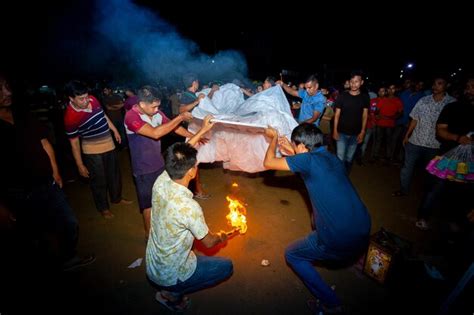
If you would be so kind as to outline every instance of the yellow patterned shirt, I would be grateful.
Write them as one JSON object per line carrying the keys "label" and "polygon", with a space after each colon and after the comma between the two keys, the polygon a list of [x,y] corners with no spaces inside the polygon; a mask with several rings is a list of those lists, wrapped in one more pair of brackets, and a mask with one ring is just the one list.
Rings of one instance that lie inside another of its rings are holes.
{"label": "yellow patterned shirt", "polygon": [[165,171],[158,178],[154,184],[152,194],[151,226],[150,235],[146,250],[146,271],[151,280],[162,286],[171,286],[177,284],[178,280],[184,281],[191,277],[196,268],[197,260],[192,248],[195,237],[199,240],[205,237],[209,231],[200,206],[193,198],[192,192],[187,188],[174,182]]}

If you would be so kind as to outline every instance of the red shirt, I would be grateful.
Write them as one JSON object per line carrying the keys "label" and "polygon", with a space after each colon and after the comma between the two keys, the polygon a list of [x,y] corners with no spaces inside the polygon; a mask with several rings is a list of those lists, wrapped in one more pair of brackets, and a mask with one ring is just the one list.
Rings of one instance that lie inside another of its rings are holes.
{"label": "red shirt", "polygon": [[391,97],[387,98],[382,98],[377,104],[378,113],[376,121],[376,125],[382,127],[395,127],[396,123],[396,119],[398,118],[398,113],[401,113],[403,110],[403,105],[401,101],[398,97]]}

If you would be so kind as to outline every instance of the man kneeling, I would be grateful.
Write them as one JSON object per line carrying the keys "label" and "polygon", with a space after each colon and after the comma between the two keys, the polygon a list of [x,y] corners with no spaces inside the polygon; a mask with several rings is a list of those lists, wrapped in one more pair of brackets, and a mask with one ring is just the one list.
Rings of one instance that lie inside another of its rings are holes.
{"label": "man kneeling", "polygon": [[165,154],[165,170],[157,179],[153,187],[151,218],[151,229],[146,251],[146,269],[148,278],[161,290],[156,293],[156,299],[165,306],[174,311],[181,311],[187,308],[189,300],[183,295],[212,286],[230,277],[233,271],[233,266],[230,259],[218,257],[196,256],[192,250],[193,242],[195,238],[201,241],[208,249],[224,241],[234,232],[227,233],[222,231],[215,234],[210,232],[204,218],[202,208],[193,198],[193,193],[187,188],[190,181],[197,175],[197,150],[192,147],[206,131],[212,128],[211,117],[206,117],[202,129],[187,143],[176,143],[169,147]]}

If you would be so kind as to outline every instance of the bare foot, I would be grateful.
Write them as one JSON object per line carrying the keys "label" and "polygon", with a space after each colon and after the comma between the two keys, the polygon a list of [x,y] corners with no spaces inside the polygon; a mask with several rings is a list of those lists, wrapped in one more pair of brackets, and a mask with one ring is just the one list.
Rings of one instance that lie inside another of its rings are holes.
{"label": "bare foot", "polygon": [[102,216],[106,219],[110,219],[114,218],[114,214],[109,210],[105,210],[101,212]]}
{"label": "bare foot", "polygon": [[133,201],[122,198],[119,202],[113,204],[129,205],[133,203]]}

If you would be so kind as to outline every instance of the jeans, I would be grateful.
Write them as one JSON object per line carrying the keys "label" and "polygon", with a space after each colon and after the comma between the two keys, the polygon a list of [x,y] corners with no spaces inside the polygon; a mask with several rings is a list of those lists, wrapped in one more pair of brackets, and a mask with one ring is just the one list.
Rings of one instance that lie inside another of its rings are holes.
{"label": "jeans", "polygon": [[[360,150],[360,157],[363,159],[366,151],[366,149],[371,138],[375,133],[375,131],[374,133],[375,127],[371,128],[367,128],[363,142],[361,145]],[[373,153],[374,151],[373,146],[371,151],[372,151],[370,155],[371,159],[373,157]]]}
{"label": "jeans", "polygon": [[48,241],[52,234],[57,242],[57,254],[62,261],[67,261],[75,256],[78,237],[78,231],[79,227],[77,219],[74,212],[70,206],[62,189],[52,179],[46,183],[35,185],[33,188],[10,194],[12,205],[17,215],[19,227],[24,230],[29,237],[35,240]]}
{"label": "jeans", "polygon": [[343,162],[347,173],[349,173],[351,168],[353,159],[358,145],[357,140],[357,135],[350,135],[339,133],[339,138],[336,142],[337,157]]}
{"label": "jeans", "polygon": [[395,149],[396,143],[393,138],[394,127],[384,127],[376,126],[376,133],[374,147],[374,157],[379,158],[382,156],[380,150],[385,144],[385,158],[389,160],[393,160],[393,153]]}
{"label": "jeans", "polygon": [[216,285],[231,276],[233,272],[233,265],[231,260],[223,257],[213,257],[197,255],[197,266],[195,271],[191,277],[184,281],[178,280],[178,284],[171,286],[161,286],[154,284],[158,289],[172,292],[176,298],[180,299],[183,295]]}
{"label": "jeans", "polygon": [[296,241],[288,246],[285,252],[285,257],[288,264],[300,278],[314,296],[319,299],[325,306],[339,306],[341,302],[333,290],[323,280],[313,265],[315,261],[342,261],[352,259],[359,252],[359,248],[364,247],[358,245],[354,246],[348,251],[334,251],[329,252],[327,248],[318,238],[317,232],[314,231],[305,238]]}
{"label": "jeans", "polygon": [[400,189],[403,194],[408,194],[412,179],[414,170],[417,163],[421,162],[424,169],[430,160],[434,158],[438,150],[436,149],[424,147],[412,144],[408,142],[405,146],[405,158],[403,166],[400,173]]}
{"label": "jeans", "polygon": [[108,152],[100,154],[84,154],[84,162],[89,172],[90,185],[96,208],[99,212],[111,209],[108,202],[107,193],[110,195],[111,202],[116,203],[120,202],[121,198],[122,188],[121,176],[116,149]]}

